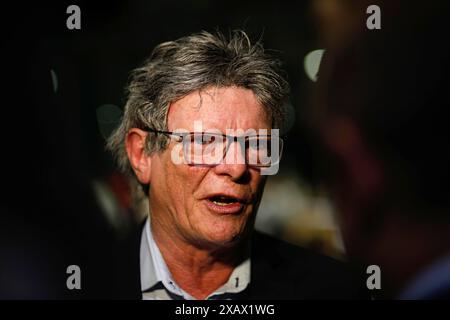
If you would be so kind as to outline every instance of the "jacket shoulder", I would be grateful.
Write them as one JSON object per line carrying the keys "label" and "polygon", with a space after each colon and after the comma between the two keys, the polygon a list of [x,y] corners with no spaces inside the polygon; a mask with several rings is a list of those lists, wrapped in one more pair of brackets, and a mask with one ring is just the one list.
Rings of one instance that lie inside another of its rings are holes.
{"label": "jacket shoulder", "polygon": [[363,285],[365,284],[362,272],[346,263],[302,247],[297,246],[257,231],[253,234],[252,253],[252,277],[253,287],[260,291],[259,295],[266,296],[270,299],[362,299],[370,297]]}

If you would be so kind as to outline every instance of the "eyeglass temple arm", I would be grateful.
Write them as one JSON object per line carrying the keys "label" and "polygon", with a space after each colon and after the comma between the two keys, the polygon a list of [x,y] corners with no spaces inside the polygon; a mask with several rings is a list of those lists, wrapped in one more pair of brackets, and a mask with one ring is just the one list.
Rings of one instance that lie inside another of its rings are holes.
{"label": "eyeglass temple arm", "polygon": [[174,132],[168,131],[157,130],[149,127],[145,127],[144,130],[148,132],[151,132],[157,134],[162,134],[171,136],[175,136],[180,138],[184,138],[185,134],[181,133]]}

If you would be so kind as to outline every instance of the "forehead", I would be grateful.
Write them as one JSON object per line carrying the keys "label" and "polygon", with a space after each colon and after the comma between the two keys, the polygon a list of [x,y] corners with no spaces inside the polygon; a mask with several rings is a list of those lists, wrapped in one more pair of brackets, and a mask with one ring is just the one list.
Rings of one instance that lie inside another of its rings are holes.
{"label": "forehead", "polygon": [[252,91],[248,89],[236,87],[209,87],[205,89],[193,92],[170,105],[168,116],[168,130],[185,129],[189,131],[194,131],[194,122],[201,121],[203,129],[217,129],[224,132],[227,129],[266,129],[271,128],[271,119],[263,105],[258,100]]}

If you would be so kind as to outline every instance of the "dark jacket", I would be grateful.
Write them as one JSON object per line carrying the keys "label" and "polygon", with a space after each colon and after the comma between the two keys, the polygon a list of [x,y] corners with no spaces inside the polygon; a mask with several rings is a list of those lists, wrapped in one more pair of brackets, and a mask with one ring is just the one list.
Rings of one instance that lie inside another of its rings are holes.
{"label": "dark jacket", "polygon": [[[295,300],[300,299],[363,299],[369,297],[364,287],[366,281],[344,263],[274,238],[255,230],[252,237],[251,270],[251,282],[246,292],[246,299],[276,300],[281,299]],[[140,280],[140,245],[142,228],[122,244],[117,255],[114,284],[115,288],[110,297],[121,299],[141,299]]]}

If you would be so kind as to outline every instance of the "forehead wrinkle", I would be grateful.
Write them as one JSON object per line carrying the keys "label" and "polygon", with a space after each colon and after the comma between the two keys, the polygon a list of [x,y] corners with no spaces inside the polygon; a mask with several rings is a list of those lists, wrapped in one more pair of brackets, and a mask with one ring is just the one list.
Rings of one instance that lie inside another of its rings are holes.
{"label": "forehead wrinkle", "polygon": [[[203,126],[203,130],[213,129],[217,129],[225,133],[226,129],[252,129],[267,128],[265,122],[269,120],[268,110],[256,99],[256,101],[248,100],[248,97],[243,100],[238,100],[232,99],[230,103],[226,105],[221,104],[222,100],[226,98],[218,93],[221,89],[225,90],[229,88],[224,88],[215,86],[211,86],[194,92],[185,105],[181,104],[177,106],[177,118],[182,118],[176,121],[177,124],[183,118],[193,121],[202,121]],[[185,122],[186,129],[191,130],[194,122],[189,124]],[[236,87],[232,87],[228,89],[243,89]],[[253,110],[249,116],[249,109]],[[172,103],[180,104],[176,101]],[[184,117],[179,115],[184,113]],[[257,106],[253,103],[257,102]],[[245,105],[249,103],[252,105]]]}

